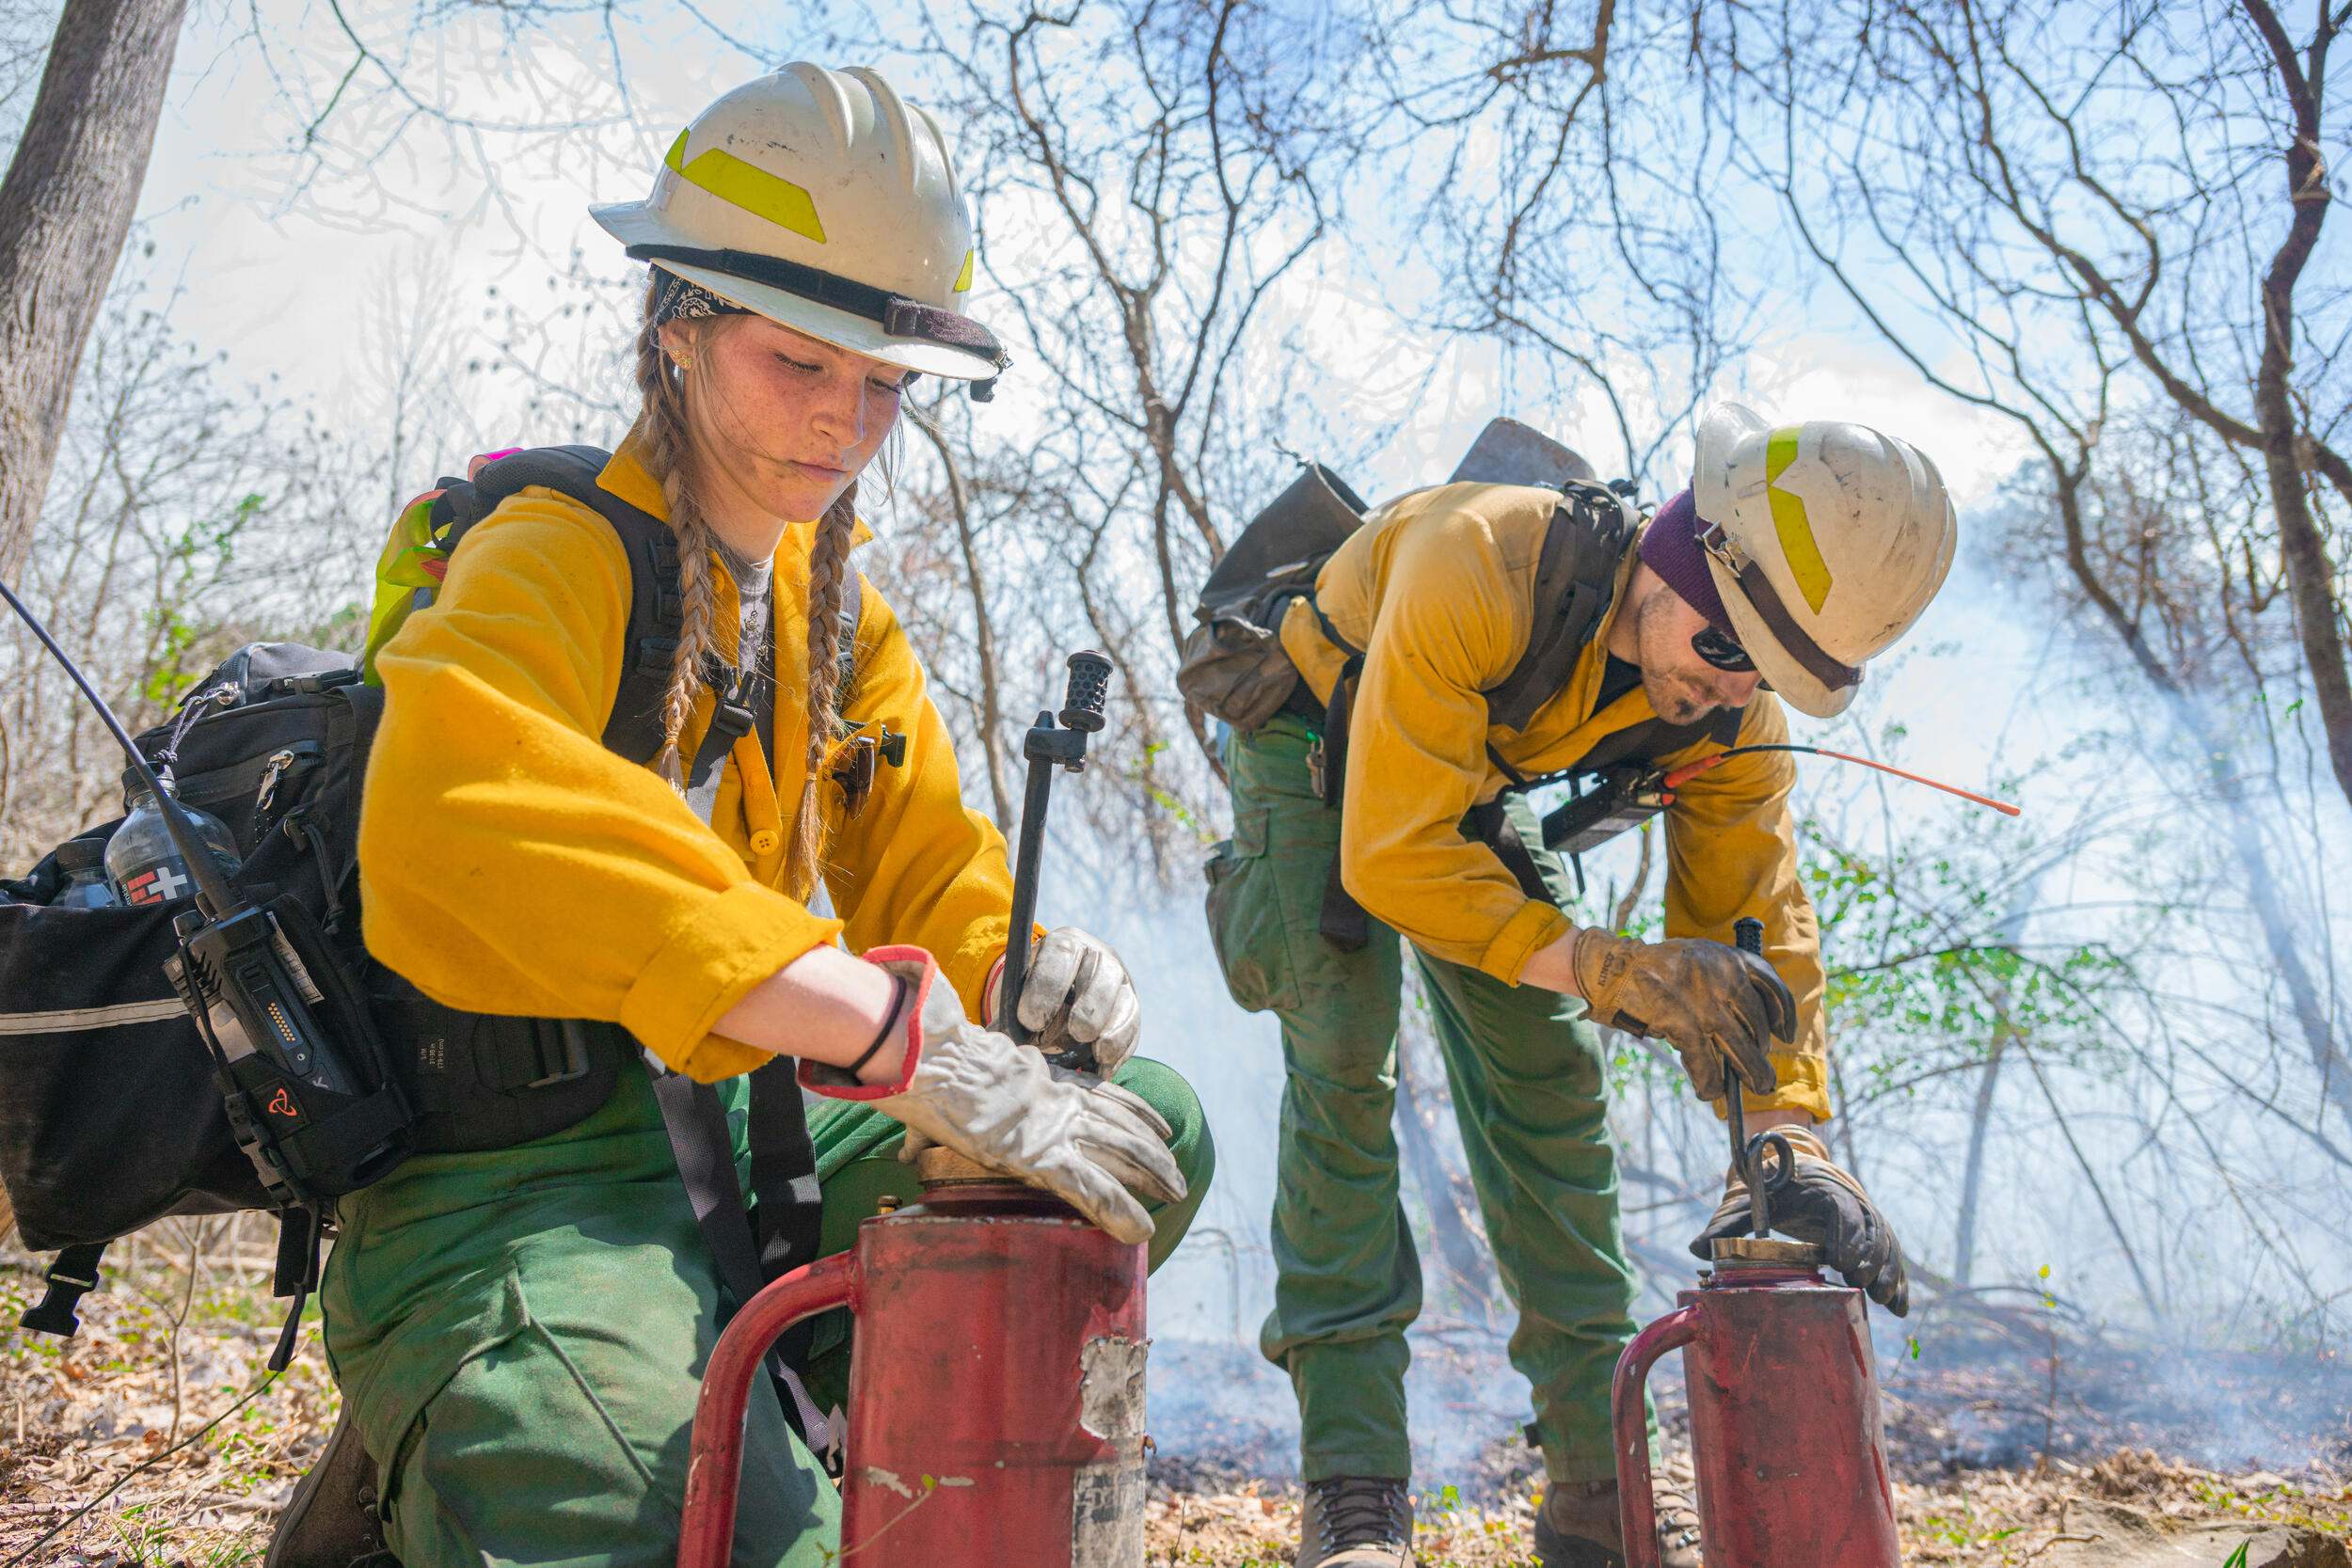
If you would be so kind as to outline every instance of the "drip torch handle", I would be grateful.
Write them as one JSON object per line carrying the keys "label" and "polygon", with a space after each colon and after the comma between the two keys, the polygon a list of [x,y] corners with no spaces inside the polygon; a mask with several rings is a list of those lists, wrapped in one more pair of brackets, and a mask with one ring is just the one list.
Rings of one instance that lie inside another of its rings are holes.
{"label": "drip torch handle", "polygon": [[678,1568],[724,1568],[732,1560],[748,1406],[754,1386],[773,1344],[791,1324],[817,1312],[845,1306],[859,1311],[863,1304],[858,1251],[853,1249],[787,1273],[759,1291],[727,1323],[711,1354],[702,1384],[691,1436],[691,1459],[681,1520]]}
{"label": "drip torch handle", "polygon": [[[1743,1085],[1736,1066],[1726,1065],[1728,1115],[1734,1168],[1740,1171],[1748,1190],[1752,1228],[1756,1238],[1769,1235],[1766,1189],[1760,1161],[1749,1146],[1744,1124]],[[1743,952],[1760,957],[1763,952],[1763,923],[1755,917],[1740,917],[1734,924],[1735,945]]]}
{"label": "drip torch handle", "polygon": [[1622,1533],[1628,1568],[1659,1568],[1661,1557],[1656,1520],[1654,1486],[1649,1455],[1647,1409],[1644,1395],[1647,1376],[1653,1364],[1668,1351],[1687,1345],[1696,1338],[1701,1319],[1697,1307],[1685,1305],[1652,1323],[1633,1338],[1622,1354],[1612,1379],[1612,1417]]}
{"label": "drip torch handle", "polygon": [[[1027,1043],[1032,1033],[1020,1022],[1018,1005],[1027,972],[1053,779],[1057,768],[1075,772],[1084,768],[1089,736],[1103,728],[1112,662],[1100,652],[1086,650],[1071,655],[1058,728],[1054,714],[1041,711],[1025,739],[1024,753],[1028,765],[1015,861],[1009,927],[993,1025],[1018,1043]],[[1059,1064],[1093,1070],[1090,1050],[1057,1057]]]}

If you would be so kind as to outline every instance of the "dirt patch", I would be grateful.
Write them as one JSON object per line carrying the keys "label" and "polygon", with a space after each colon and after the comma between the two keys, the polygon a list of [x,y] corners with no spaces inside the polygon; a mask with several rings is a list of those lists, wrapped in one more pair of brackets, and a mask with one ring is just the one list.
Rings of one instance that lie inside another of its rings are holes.
{"label": "dirt patch", "polygon": [[[148,1232],[109,1264],[106,1289],[83,1300],[83,1330],[69,1341],[19,1330],[20,1311],[43,1292],[39,1262],[21,1254],[0,1254],[0,1565],[23,1554],[41,1568],[127,1568],[130,1564],[230,1568],[260,1562],[275,1513],[331,1429],[337,1400],[313,1340],[282,1376],[268,1378],[264,1368],[284,1306],[268,1295],[270,1235],[257,1215],[237,1226],[227,1220],[175,1222]],[[120,1489],[76,1522],[73,1513],[117,1482]]]}
{"label": "dirt patch", "polygon": [[[2220,1568],[2242,1543],[2249,1547],[2241,1568],[2352,1568],[2344,1543],[2352,1538],[2352,1477],[2329,1486],[2297,1484],[2269,1474],[2226,1477],[2129,1451],[2087,1469],[2057,1462],[2044,1472],[1975,1471],[1925,1483],[1897,1482],[1897,1509],[1906,1565],[1965,1565],[1969,1568]],[[1299,1503],[1295,1489],[1255,1482],[1204,1495],[1162,1485],[1156,1468],[1150,1515],[1150,1563],[1271,1568],[1289,1563],[1297,1539]],[[1476,1507],[1442,1493],[1422,1497],[1416,1544],[1425,1568],[1523,1568],[1532,1561],[1532,1528],[1538,1481],[1518,1495]],[[2128,1504],[2110,1495],[2120,1490],[2138,1500]]]}
{"label": "dirt patch", "polygon": [[[29,1548],[40,1568],[235,1568],[260,1562],[271,1519],[330,1431],[337,1402],[310,1326],[294,1367],[238,1406],[261,1378],[283,1306],[268,1296],[269,1236],[256,1218],[240,1229],[219,1220],[159,1227],[109,1271],[107,1289],[85,1300],[83,1333],[66,1343],[15,1329],[17,1314],[41,1291],[35,1259],[0,1253],[0,1566]],[[2244,1568],[2352,1568],[2352,1471],[2317,1466],[2224,1473],[2136,1448],[2017,1468],[1952,1468],[1954,1454],[1929,1442],[1898,1465],[1897,1502],[1907,1564],[1996,1568],[2217,1568],[2245,1544]],[[1298,1528],[1298,1491],[1212,1451],[1154,1454],[1148,1507],[1148,1562],[1210,1568],[1273,1568],[1290,1563]],[[1425,1568],[1518,1568],[1532,1561],[1532,1516],[1542,1481],[1534,1455],[1515,1433],[1497,1431],[1460,1481],[1421,1497],[1418,1544]],[[35,1542],[117,1482],[114,1496],[36,1549]],[[1663,1402],[1671,1433],[1681,1424],[1672,1399]]]}

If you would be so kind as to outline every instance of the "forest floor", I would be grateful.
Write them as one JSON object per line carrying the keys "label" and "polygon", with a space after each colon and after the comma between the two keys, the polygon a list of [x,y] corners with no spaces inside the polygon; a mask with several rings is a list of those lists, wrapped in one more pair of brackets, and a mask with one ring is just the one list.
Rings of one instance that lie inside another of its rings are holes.
{"label": "forest floor", "polygon": [[[15,1319],[39,1293],[38,1265],[20,1253],[0,1253],[0,1565],[129,1568],[134,1564],[223,1568],[260,1562],[273,1515],[330,1430],[336,1403],[310,1325],[294,1367],[252,1394],[277,1335],[279,1306],[267,1295],[267,1245],[258,1224],[248,1232],[191,1237],[160,1230],[83,1306],[84,1330],[70,1342],[21,1332]],[[1905,1562],[2040,1568],[2352,1568],[2352,1455],[2337,1444],[2287,1472],[2204,1467],[2130,1447],[2092,1455],[2059,1441],[2029,1463],[1979,1468],[1953,1460],[1947,1418],[1915,1386],[1890,1403],[1888,1426]],[[1271,1568],[1290,1562],[1300,1506],[1295,1486],[1213,1456],[1164,1452],[1154,1459],[1149,1522],[1149,1561],[1223,1568]],[[1531,1562],[1532,1516],[1541,1481],[1527,1449],[1499,1436],[1471,1474],[1420,1497],[1419,1546],[1425,1568],[1503,1568]],[[1989,1402],[1980,1386],[1955,1396],[1953,1410]],[[113,1494],[78,1519],[74,1512],[112,1486]]]}

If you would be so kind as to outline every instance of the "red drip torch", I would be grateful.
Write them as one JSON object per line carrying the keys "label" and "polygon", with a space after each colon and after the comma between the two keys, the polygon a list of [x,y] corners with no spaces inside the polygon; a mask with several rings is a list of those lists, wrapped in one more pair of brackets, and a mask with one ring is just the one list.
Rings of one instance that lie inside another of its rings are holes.
{"label": "red drip torch", "polygon": [[[856,1313],[839,1556],[862,1568],[1102,1568],[1144,1560],[1146,1248],[1115,1241],[1061,1202],[943,1148],[917,1156],[922,1200],[863,1221],[852,1251],[792,1272],[760,1291],[723,1331],[706,1374],[693,1427],[678,1568],[727,1568],[734,1537],[747,1404],[770,1347],[793,1323],[837,1306]],[[1087,736],[1100,729],[1110,662],[1093,652],[1073,656],[1060,729],[1042,712],[1024,749],[1031,766],[1014,885],[1014,931],[1026,931],[1033,910],[1052,771],[1083,768]],[[1016,941],[1009,953],[1003,995],[1017,998],[1027,943]]]}
{"label": "red drip torch", "polygon": [[696,1412],[678,1568],[726,1568],[732,1553],[745,1413],[766,1350],[793,1322],[841,1305],[856,1312],[840,1556],[866,1568],[1082,1568],[1143,1561],[1146,1331],[1144,1247],[1120,1243],[1055,1199],[935,1148],[918,1157],[922,1201],[865,1221],[852,1252],[810,1265],[768,1286],[730,1323],[714,1352]]}
{"label": "red drip torch", "polygon": [[[1683,1350],[1704,1555],[1710,1568],[1899,1568],[1899,1554],[1883,1446],[1880,1400],[1862,1291],[1828,1284],[1820,1272],[1821,1248],[1765,1237],[1763,1196],[1787,1184],[1794,1166],[1788,1142],[1768,1132],[1744,1140],[1737,1072],[1729,1080],[1735,1158],[1756,1200],[1756,1236],[1712,1243],[1712,1271],[1700,1271],[1698,1290],[1680,1291],[1677,1307],[1642,1331],[1623,1353],[1613,1379],[1613,1413],[1627,1568],[1658,1568],[1660,1558],[1643,1389],[1652,1365],[1670,1349]],[[1760,948],[1761,925],[1743,919],[1735,927],[1740,947]],[[1767,1174],[1767,1151],[1778,1157]]]}

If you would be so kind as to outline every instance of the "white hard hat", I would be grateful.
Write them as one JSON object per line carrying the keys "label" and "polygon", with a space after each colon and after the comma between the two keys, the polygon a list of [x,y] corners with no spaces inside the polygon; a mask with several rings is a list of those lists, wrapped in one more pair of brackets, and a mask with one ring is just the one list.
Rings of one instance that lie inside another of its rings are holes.
{"label": "white hard hat", "polygon": [[1859,424],[1823,420],[1774,427],[1745,406],[1725,403],[1708,410],[1698,428],[1693,499],[1709,571],[1739,640],[1772,690],[1808,716],[1835,717],[1851,703],[1866,661],[1899,639],[1939,591],[1954,556],[1959,524],[1933,462],[1906,442]]}
{"label": "white hard hat", "polygon": [[592,208],[593,219],[625,245],[630,257],[650,261],[746,309],[845,349],[920,372],[972,380],[994,377],[1007,360],[994,337],[962,312],[975,270],[970,218],[944,135],[930,115],[904,102],[882,77],[867,68],[838,71],[796,62],[724,94],[678,135],[646,200]]}

